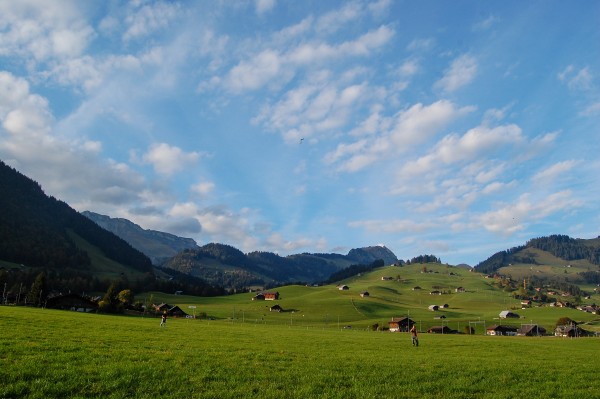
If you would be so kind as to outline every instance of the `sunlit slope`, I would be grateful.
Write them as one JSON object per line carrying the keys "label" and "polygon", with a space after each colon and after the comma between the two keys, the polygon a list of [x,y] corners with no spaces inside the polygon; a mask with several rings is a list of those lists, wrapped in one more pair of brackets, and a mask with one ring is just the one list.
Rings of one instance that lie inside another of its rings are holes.
{"label": "sunlit slope", "polygon": [[[513,298],[511,293],[498,288],[494,284],[494,280],[468,270],[439,264],[419,264],[401,267],[388,266],[341,281],[337,284],[348,286],[348,290],[339,290],[337,285],[318,286],[286,286],[270,290],[279,292],[280,299],[275,301],[251,300],[257,293],[245,293],[225,297],[205,298],[178,296],[167,296],[155,293],[155,299],[179,305],[186,311],[202,312],[218,320],[224,319],[233,322],[300,325],[308,327],[337,327],[368,328],[376,323],[385,326],[392,317],[409,316],[420,323],[423,329],[443,324],[462,331],[469,322],[480,321],[490,323],[518,324],[534,322],[551,328],[559,317],[570,317],[575,320],[589,321],[598,317],[575,310],[546,307],[521,309],[520,301]],[[501,311],[511,309],[518,313],[522,319],[499,321],[498,316]],[[270,311],[271,307],[276,304],[282,307],[282,312]],[[440,305],[438,312],[429,310],[430,305]],[[432,291],[441,291],[442,295],[431,295]],[[465,292],[456,292],[458,287],[463,287]],[[600,296],[590,298],[600,303]],[[361,297],[363,292],[368,292],[369,296]],[[189,309],[190,304],[197,309]],[[445,303],[449,307],[441,308]],[[391,280],[383,279],[390,276]]]}

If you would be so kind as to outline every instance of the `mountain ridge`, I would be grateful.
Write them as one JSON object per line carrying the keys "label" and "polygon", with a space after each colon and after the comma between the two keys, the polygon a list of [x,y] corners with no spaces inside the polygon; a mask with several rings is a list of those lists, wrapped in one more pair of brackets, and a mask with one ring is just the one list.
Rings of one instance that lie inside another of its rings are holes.
{"label": "mountain ridge", "polygon": [[115,218],[86,210],[80,213],[103,228],[115,234],[127,242],[132,246],[149,257],[154,265],[159,265],[169,258],[186,249],[193,249],[198,248],[196,241],[191,238],[187,238],[156,230],[146,229],[124,218]]}

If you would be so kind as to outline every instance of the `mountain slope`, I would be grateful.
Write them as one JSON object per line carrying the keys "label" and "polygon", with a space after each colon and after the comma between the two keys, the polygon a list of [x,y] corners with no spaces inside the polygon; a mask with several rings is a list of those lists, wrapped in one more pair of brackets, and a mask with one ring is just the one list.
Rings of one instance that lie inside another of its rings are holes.
{"label": "mountain slope", "polygon": [[45,194],[39,184],[0,161],[0,235],[0,259],[29,266],[56,269],[90,270],[94,265],[87,251],[77,244],[76,240],[80,239],[99,249],[105,257],[125,267],[138,272],[152,272],[152,265],[148,258],[115,235],[105,230],[70,207],[65,203]]}
{"label": "mountain slope", "polygon": [[476,266],[475,271],[489,274],[494,273],[509,275],[515,278],[526,278],[530,276],[537,278],[551,278],[555,280],[578,281],[592,283],[600,279],[600,239],[577,239],[562,235],[552,235],[550,236],[531,239],[524,245],[498,252]]}
{"label": "mountain slope", "polygon": [[385,263],[392,264],[398,261],[396,257],[389,249],[380,246],[355,249],[351,250],[348,255],[332,254],[311,254],[307,253],[290,255],[283,257],[273,253],[257,251],[245,254],[233,247],[227,245],[211,243],[194,250],[186,250],[164,263],[164,267],[202,278],[211,283],[225,286],[238,288],[255,285],[270,285],[302,281],[311,283],[325,281],[334,273],[355,264],[369,264],[376,260],[381,260]]}
{"label": "mountain slope", "polygon": [[85,210],[82,214],[96,223],[103,228],[115,234],[127,242],[133,247],[143,253],[150,258],[153,264],[158,265],[179,253],[187,249],[195,249],[199,247],[194,240],[190,238],[183,238],[169,233],[153,230],[144,229],[138,225],[126,219],[120,218],[114,218]]}

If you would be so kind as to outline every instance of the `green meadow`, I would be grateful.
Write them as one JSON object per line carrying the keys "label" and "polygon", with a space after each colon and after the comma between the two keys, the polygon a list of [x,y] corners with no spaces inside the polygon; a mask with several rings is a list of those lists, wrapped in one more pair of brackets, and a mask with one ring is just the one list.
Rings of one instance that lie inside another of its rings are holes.
{"label": "green meadow", "polygon": [[596,397],[600,387],[599,338],[568,339],[551,337],[490,337],[482,335],[443,335],[421,334],[419,348],[412,347],[408,334],[338,328],[334,325],[269,324],[230,319],[211,320],[169,319],[164,329],[156,318],[101,315],[33,308],[2,306],[0,310],[0,398],[313,398],[367,398],[386,397],[409,398],[481,398],[550,397],[555,398]]}
{"label": "green meadow", "polygon": [[[175,305],[203,319],[170,318],[165,329],[159,326],[160,320],[152,317],[92,314],[26,307],[0,306],[0,398],[360,398],[392,397],[399,398],[505,398],[533,396],[559,398],[596,397],[600,387],[599,338],[515,337],[485,337],[485,327],[494,324],[539,324],[551,332],[559,317],[567,317],[583,323],[585,330],[599,331],[598,316],[572,309],[543,306],[521,309],[519,301],[480,274],[438,264],[428,264],[423,274],[423,265],[381,268],[343,281],[350,289],[342,291],[335,286],[286,286],[275,289],[281,294],[278,301],[251,300],[256,293],[242,293],[223,297],[205,298],[154,292],[137,295],[138,300]],[[409,315],[421,330],[419,348],[413,348],[408,334],[373,330],[373,326],[387,327],[390,318]],[[475,334],[439,335],[424,333],[430,326],[443,325],[462,332],[465,326],[475,327]],[[520,315],[520,319],[498,320],[499,311],[511,309]],[[437,312],[427,310],[433,304],[449,306]],[[282,312],[269,311],[275,302],[283,308]],[[589,302],[600,302],[598,295],[594,293]],[[438,288],[444,295],[430,295]],[[461,286],[466,292],[455,292]]]}
{"label": "green meadow", "polygon": [[[414,265],[402,267],[383,267],[340,282],[350,288],[346,291],[339,291],[335,285],[312,287],[293,285],[271,290],[280,292],[280,301],[253,301],[252,297],[257,293],[245,293],[223,297],[205,298],[149,293],[136,297],[142,301],[163,302],[180,306],[185,312],[196,312],[218,320],[226,320],[243,323],[315,328],[339,328],[350,326],[356,330],[366,330],[376,324],[385,328],[392,317],[408,316],[417,322],[420,330],[425,331],[433,326],[445,325],[462,333],[467,326],[474,328],[477,334],[485,334],[485,327],[494,324],[507,324],[519,327],[523,324],[537,324],[552,332],[559,318],[566,317],[584,323],[583,328],[590,331],[600,331],[599,316],[572,309],[544,306],[522,309],[520,301],[507,292],[495,286],[495,279],[487,279],[479,273],[472,273],[465,269],[436,264],[426,264],[428,273],[422,273],[423,265]],[[520,319],[498,320],[499,313],[504,310],[512,310],[520,315]],[[600,303],[600,295],[595,292],[585,304]],[[428,310],[430,305],[448,305],[448,307],[435,312]],[[269,308],[276,303],[283,308],[283,312],[271,312]],[[430,295],[433,290],[444,291],[444,295]],[[463,287],[465,292],[456,293],[458,287]],[[369,293],[369,297],[360,297],[364,291]],[[390,276],[393,280],[381,280]],[[196,306],[195,311],[188,306]]]}

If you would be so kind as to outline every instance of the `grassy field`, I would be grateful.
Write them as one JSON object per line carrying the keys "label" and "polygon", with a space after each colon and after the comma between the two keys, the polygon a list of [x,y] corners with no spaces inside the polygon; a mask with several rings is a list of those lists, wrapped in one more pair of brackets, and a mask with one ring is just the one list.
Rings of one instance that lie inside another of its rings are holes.
{"label": "grassy field", "polygon": [[[148,301],[152,294],[154,303],[163,302],[179,306],[185,311],[192,313],[188,306],[196,306],[196,310],[216,319],[258,324],[298,326],[314,328],[339,328],[346,326],[363,330],[375,324],[386,326],[392,317],[409,316],[418,323],[421,330],[426,330],[432,326],[444,324],[454,330],[463,331],[465,326],[473,326],[477,333],[484,334],[484,325],[499,324],[511,324],[519,327],[523,324],[538,324],[551,331],[560,317],[568,317],[577,321],[587,323],[584,328],[591,331],[600,331],[599,316],[572,309],[545,306],[521,309],[520,301],[513,298],[511,294],[495,287],[493,279],[485,279],[480,273],[472,273],[465,269],[436,264],[425,265],[431,273],[421,273],[423,265],[413,265],[400,268],[391,266],[377,269],[371,272],[340,282],[349,286],[349,291],[340,291],[333,285],[315,287],[297,286],[288,286],[277,288],[281,298],[277,303],[285,310],[280,313],[270,311],[271,301],[251,301],[256,292],[215,298],[205,298],[149,293],[139,296],[139,300]],[[498,320],[501,310],[513,310],[520,315],[520,319]],[[447,304],[448,308],[435,312],[428,310],[429,305],[440,305]],[[600,303],[600,295],[594,294],[587,303]],[[438,289],[447,293],[441,295],[430,295],[431,290]],[[369,291],[369,297],[361,297],[360,292]],[[456,293],[457,287],[463,287],[466,292]],[[382,277],[392,277],[394,280],[382,280]],[[445,316],[443,320],[435,318],[440,316]],[[418,286],[421,290],[412,290]],[[475,321],[482,323],[468,324]]]}
{"label": "grassy field", "polygon": [[420,334],[421,347],[412,348],[408,334],[335,328],[324,324],[319,328],[299,325],[273,325],[225,320],[170,319],[166,328],[159,327],[159,320],[154,318],[112,316],[29,308],[0,306],[0,398],[152,398],[165,397],[188,398],[368,398],[385,397],[408,398],[481,398],[550,397],[554,398],[595,397],[600,389],[600,364],[596,355],[600,349],[600,338],[567,339],[551,337],[539,338]]}

